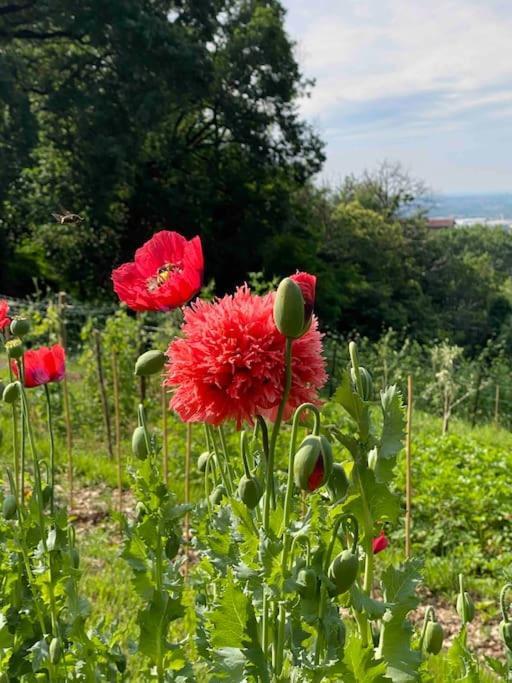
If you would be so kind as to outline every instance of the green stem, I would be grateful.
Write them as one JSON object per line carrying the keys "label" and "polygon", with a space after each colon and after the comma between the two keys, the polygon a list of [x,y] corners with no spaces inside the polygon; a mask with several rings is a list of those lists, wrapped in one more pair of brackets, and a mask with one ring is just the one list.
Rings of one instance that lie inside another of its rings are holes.
{"label": "green stem", "polygon": [[219,426],[218,429],[220,440],[225,462],[227,475],[227,479],[229,483],[229,495],[233,495],[234,489],[231,464],[230,463],[227,445],[224,432],[222,426]]}
{"label": "green stem", "polygon": [[429,606],[425,612],[424,620],[421,633],[419,646],[420,652],[422,649],[427,625],[429,620],[435,621],[435,613],[433,607]]}
{"label": "green stem", "polygon": [[245,431],[246,430],[242,430],[240,434],[240,446],[241,454],[245,476],[249,479],[251,478],[251,473],[248,461],[247,452],[247,435]]}
{"label": "green stem", "polygon": [[221,479],[225,489],[228,496],[231,497],[231,490],[229,484],[227,480],[225,471],[220,461],[218,451],[213,432],[211,425],[206,425],[207,430],[209,434],[212,445],[212,452],[214,453],[216,466],[219,471]]}
{"label": "green stem", "polygon": [[54,439],[52,419],[52,415],[50,395],[48,386],[46,383],[44,386],[47,405],[47,421],[49,434],[50,450],[50,484],[51,488],[50,507],[52,514],[54,513],[54,502],[55,480],[55,458]]}
{"label": "green stem", "polygon": [[505,603],[505,596],[507,591],[512,588],[512,583],[507,583],[502,589],[500,593],[500,607],[502,615],[503,621],[507,624],[509,621],[508,614]]}

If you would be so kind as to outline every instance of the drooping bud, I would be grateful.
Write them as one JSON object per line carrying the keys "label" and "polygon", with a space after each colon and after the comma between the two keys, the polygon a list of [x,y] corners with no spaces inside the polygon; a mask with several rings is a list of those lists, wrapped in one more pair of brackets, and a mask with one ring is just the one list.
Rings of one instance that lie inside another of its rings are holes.
{"label": "drooping bud", "polygon": [[206,451],[199,455],[197,462],[197,468],[199,472],[203,473],[206,471],[206,467],[207,463],[211,456],[210,452]]}
{"label": "drooping bud", "polygon": [[255,477],[249,477],[244,474],[240,480],[238,488],[238,494],[243,503],[250,509],[254,509],[258,504],[263,492],[260,482]]}
{"label": "drooping bud", "polygon": [[52,497],[53,489],[51,485],[47,484],[43,489],[42,492],[42,496],[43,506],[45,507],[50,501]]}
{"label": "drooping bud", "polygon": [[10,330],[13,335],[21,338],[25,336],[29,333],[31,326],[29,320],[23,317],[15,317],[11,322],[10,326]]}
{"label": "drooping bud", "polygon": [[165,546],[165,553],[168,560],[173,560],[177,556],[180,546],[180,539],[175,532],[171,532],[167,539]]}
{"label": "drooping bud", "polygon": [[20,387],[19,382],[11,382],[5,386],[2,396],[3,401],[9,404],[13,404],[20,396]]}
{"label": "drooping bud", "polygon": [[144,519],[148,512],[146,505],[141,501],[138,501],[135,507],[135,515],[137,520],[140,521]]}
{"label": "drooping bud", "polygon": [[[364,401],[371,401],[373,398],[373,381],[370,372],[365,368],[359,365],[359,369],[363,393],[361,397]],[[357,390],[357,381],[355,372],[353,367],[351,370],[351,379],[355,389]]]}
{"label": "drooping bud", "polygon": [[305,331],[305,304],[301,289],[291,278],[285,278],[280,283],[277,290],[273,308],[274,320],[277,328],[284,336],[292,339],[296,339],[302,336]]}
{"label": "drooping bud", "polygon": [[223,485],[218,485],[212,492],[210,495],[210,501],[213,506],[219,504],[226,493],[226,491]]}
{"label": "drooping bud", "polygon": [[329,441],[323,436],[308,435],[302,442],[294,458],[294,479],[295,485],[300,489],[308,492],[314,491],[323,485],[329,480],[333,466],[333,459],[331,447]]}
{"label": "drooping bud", "polygon": [[441,651],[444,638],[444,632],[440,623],[436,621],[428,621],[425,628],[425,632],[423,644],[424,650],[428,653],[436,655]]}
{"label": "drooping bud", "polygon": [[512,652],[512,622],[508,621],[502,620],[499,626],[500,635],[504,643],[508,650]]}
{"label": "drooping bud", "polygon": [[359,570],[359,562],[357,554],[348,549],[343,551],[335,557],[330,566],[328,572],[328,577],[334,584],[336,588],[336,594],[342,594],[349,590],[355,581]]}
{"label": "drooping bud", "polygon": [[71,562],[74,569],[78,569],[80,564],[80,558],[78,550],[74,547],[72,547],[70,551]]}
{"label": "drooping bud", "polygon": [[158,350],[149,350],[138,357],[135,366],[135,375],[140,376],[149,376],[160,372],[164,366],[166,358],[164,353]]}
{"label": "drooping bud", "polygon": [[148,450],[145,435],[145,429],[141,426],[139,426],[134,429],[132,436],[132,452],[137,458],[141,460],[145,460],[148,454]]}
{"label": "drooping bud", "polygon": [[57,664],[60,659],[61,653],[61,649],[60,642],[58,638],[54,637],[50,643],[49,650],[49,654],[50,660],[52,664]]}
{"label": "drooping bud", "polygon": [[17,510],[17,502],[15,496],[11,494],[5,496],[3,503],[2,510],[3,517],[7,520],[10,520],[14,518],[16,514]]}
{"label": "drooping bud", "polygon": [[316,597],[318,586],[318,580],[316,572],[311,568],[302,568],[298,573],[295,581],[297,585],[297,589],[301,597],[310,599]]}
{"label": "drooping bud", "polygon": [[13,359],[16,360],[21,358],[23,354],[23,344],[20,338],[8,340],[5,344],[5,348],[9,359]]}
{"label": "drooping bud", "polygon": [[332,503],[342,500],[347,494],[349,487],[349,482],[343,466],[338,463],[333,463],[332,471],[326,486]]}

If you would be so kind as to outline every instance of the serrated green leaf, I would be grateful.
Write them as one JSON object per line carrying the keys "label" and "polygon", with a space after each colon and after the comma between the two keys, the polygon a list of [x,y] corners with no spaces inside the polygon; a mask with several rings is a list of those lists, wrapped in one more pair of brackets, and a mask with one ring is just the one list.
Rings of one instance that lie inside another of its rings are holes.
{"label": "serrated green leaf", "polygon": [[217,607],[209,614],[210,628],[210,639],[212,647],[216,649],[227,648],[243,649],[249,610],[249,599],[234,582],[231,570],[229,570],[224,581],[224,589]]}
{"label": "serrated green leaf", "polygon": [[357,583],[354,583],[350,590],[351,603],[354,609],[358,612],[363,612],[371,620],[380,619],[391,606],[393,605],[385,602],[373,599],[363,591]]}
{"label": "serrated green leaf", "polygon": [[[398,517],[400,510],[400,501],[398,496],[391,492],[386,484],[376,480],[375,473],[370,469],[361,465],[354,465],[357,469],[364,492],[365,499],[373,521],[389,521],[394,524]],[[361,529],[361,520],[364,519],[364,508],[361,493],[358,488],[354,488],[354,495],[350,496],[343,504],[343,509],[352,513],[357,517],[360,522],[360,531]],[[366,538],[363,532],[361,539]]]}
{"label": "serrated green leaf", "polygon": [[360,637],[355,631],[350,633],[345,646],[343,662],[347,669],[348,674],[353,677],[352,679],[347,676],[341,680],[354,681],[358,683],[380,683],[387,680],[385,676],[386,670],[386,662],[376,659],[373,648],[363,647]]}
{"label": "serrated green leaf", "polygon": [[381,402],[383,418],[383,423],[379,447],[379,457],[385,459],[396,457],[403,447],[403,442],[405,435],[405,425],[404,410],[402,401],[402,397],[396,386],[392,385],[381,393]]}
{"label": "serrated green leaf", "polygon": [[140,611],[138,617],[138,624],[140,629],[139,644],[139,651],[149,657],[153,662],[157,661],[160,655],[163,656],[169,645],[167,641],[167,635],[171,621],[180,618],[184,615],[184,610],[179,599],[174,599],[164,592],[156,595],[146,608]]}
{"label": "serrated green leaf", "polygon": [[332,400],[340,404],[356,422],[358,422],[365,409],[364,403],[357,393],[353,392],[349,369],[346,369],[342,374],[341,381],[334,395]]}

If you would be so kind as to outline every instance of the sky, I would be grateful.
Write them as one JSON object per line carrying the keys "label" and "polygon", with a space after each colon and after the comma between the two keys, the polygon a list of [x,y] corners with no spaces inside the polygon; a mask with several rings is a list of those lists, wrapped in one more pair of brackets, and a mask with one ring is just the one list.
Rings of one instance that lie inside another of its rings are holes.
{"label": "sky", "polygon": [[326,144],[327,160],[320,179],[335,184],[347,174],[374,168],[383,160],[400,161],[414,177],[421,178],[437,193],[512,192],[512,2],[508,0],[282,0],[287,11],[286,24],[289,34],[296,42],[296,56],[305,75],[317,80],[310,97],[301,99],[301,114],[311,122]]}

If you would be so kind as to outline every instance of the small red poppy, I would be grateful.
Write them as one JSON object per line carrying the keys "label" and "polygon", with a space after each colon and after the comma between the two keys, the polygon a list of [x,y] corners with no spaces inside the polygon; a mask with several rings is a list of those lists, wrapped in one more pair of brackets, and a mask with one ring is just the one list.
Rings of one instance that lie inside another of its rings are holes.
{"label": "small red poppy", "polygon": [[[63,379],[65,372],[65,351],[61,345],[56,344],[51,347],[43,347],[26,351],[23,356],[24,374],[24,383],[25,387],[30,388],[46,384],[50,382],[58,382]],[[13,361],[11,365],[14,374],[18,377],[18,365]]]}
{"label": "small red poppy", "polygon": [[300,287],[304,301],[304,318],[306,326],[310,321],[313,313],[315,300],[316,288],[316,276],[310,274],[305,272],[299,272],[289,277],[290,279],[296,282]]}
{"label": "small red poppy", "polygon": [[314,491],[322,485],[324,481],[324,473],[325,475],[323,457],[319,456],[311,473],[308,480],[308,488],[310,491]]}
{"label": "small red poppy", "polygon": [[0,300],[0,330],[2,330],[10,324],[11,320],[8,316],[9,306],[8,302],[5,300]]}
{"label": "small red poppy", "polygon": [[204,263],[201,241],[198,235],[189,241],[178,232],[160,231],[136,251],[134,261],[122,265],[113,271],[112,276],[114,290],[122,301],[135,311],[166,311],[183,306],[199,291],[202,286]]}
{"label": "small red poppy", "polygon": [[384,532],[382,530],[378,537],[373,539],[372,544],[373,553],[376,554],[386,549],[389,545],[389,541]]}

